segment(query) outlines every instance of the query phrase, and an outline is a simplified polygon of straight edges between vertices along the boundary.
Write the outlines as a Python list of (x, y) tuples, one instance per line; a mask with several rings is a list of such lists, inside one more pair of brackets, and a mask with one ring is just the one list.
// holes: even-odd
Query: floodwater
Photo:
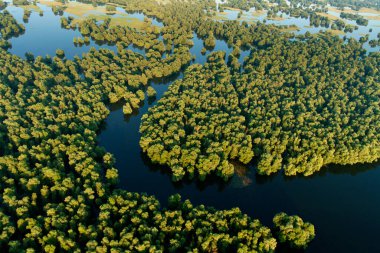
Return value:
[[(162, 97), (168, 86), (175, 80), (183, 77), (182, 73), (173, 77), (151, 83), (157, 93), (157, 98), (154, 102), (146, 99), (141, 108), (128, 117), (123, 116), (121, 105), (115, 104), (110, 106), (110, 113), (98, 138), (99, 145), (104, 147), (116, 157), (120, 178), (120, 187), (130, 191), (143, 192), (154, 195), (165, 205), (168, 196), (179, 192), (184, 199), (189, 199), (195, 204), (203, 204), (220, 208), (239, 207), (243, 212), (261, 220), (265, 225), (270, 226), (272, 217), (277, 213), (283, 211), (289, 214), (296, 214), (315, 225), (317, 236), (306, 252), (332, 252), (380, 252), (379, 236), (377, 230), (380, 226), (378, 215), (380, 211), (380, 164), (348, 166), (326, 166), (321, 172), (309, 177), (285, 177), (281, 173), (268, 177), (258, 176), (255, 171), (255, 161), (249, 167), (239, 167), (237, 174), (227, 183), (211, 178), (204, 182), (191, 182), (173, 183), (164, 168), (151, 164), (139, 147), (139, 128), (142, 115)], [(57, 48), (63, 49), (68, 59), (86, 52), (92, 47), (99, 48), (108, 48), (116, 52), (116, 47), (111, 45), (100, 45), (93, 41), (80, 47), (73, 44), (73, 37), (81, 37), (78, 31), (62, 29), (60, 25), (60, 17), (53, 14), (51, 8), (37, 4), (45, 12), (41, 18), (37, 12), (32, 12), (29, 22), (25, 24), (26, 30), (24, 34), (10, 40), (12, 44), (11, 53), (24, 57), (26, 52), (31, 52), (36, 56), (54, 55)], [(204, 42), (194, 34), (194, 46), (189, 50), (195, 57), (194, 63), (204, 64), (210, 51), (204, 55), (200, 53)], [(281, 21), (266, 21), (271, 23), (291, 24), (295, 22), (302, 29), (296, 33), (311, 31), (316, 32), (321, 28), (307, 28), (309, 22), (305, 19), (303, 24), (291, 17)], [(23, 9), (9, 5), (7, 9), (22, 23)], [(232, 50), (225, 41), (218, 40), (214, 50), (223, 50), (229, 54)], [(361, 29), (373, 28), (373, 33), (377, 35), (380, 28), (370, 21), (370, 25)], [(241, 51), (240, 62), (249, 55), (249, 51)], [(144, 14), (136, 13), (130, 16), (143, 20)], [(153, 20), (154, 25), (163, 26), (159, 21)], [(347, 36), (357, 36), (359, 31)]]

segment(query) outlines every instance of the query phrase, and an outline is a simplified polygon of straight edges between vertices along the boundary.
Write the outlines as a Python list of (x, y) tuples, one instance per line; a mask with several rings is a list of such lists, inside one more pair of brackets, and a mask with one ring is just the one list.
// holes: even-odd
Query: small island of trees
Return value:
[(290, 246), (294, 248), (301, 248), (305, 249), (308, 245), (315, 237), (315, 230), (314, 225), (303, 221), (301, 217), (295, 216), (290, 216), (285, 213), (278, 213), (273, 219), (274, 224), (276, 233), (278, 233), (279, 243), (289, 243)]

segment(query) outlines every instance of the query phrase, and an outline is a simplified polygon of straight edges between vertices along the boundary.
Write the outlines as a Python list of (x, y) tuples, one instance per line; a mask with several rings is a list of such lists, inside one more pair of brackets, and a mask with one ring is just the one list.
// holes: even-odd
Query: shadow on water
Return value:
[(285, 181), (299, 180), (301, 178), (304, 180), (313, 180), (317, 178), (326, 177), (330, 175), (347, 175), (354, 176), (359, 175), (359, 174), (368, 172), (377, 168), (380, 168), (380, 161), (371, 164), (363, 163), (365, 164), (348, 165), (344, 165), (330, 164), (322, 167), (320, 171), (310, 176), (306, 176), (306, 177), (301, 175), (293, 176), (287, 176), (283, 174), (283, 177)]
[(355, 176), (375, 169), (380, 167), (380, 161), (370, 164), (366, 163), (353, 165), (343, 165), (331, 164), (323, 166), (321, 170), (309, 176), (304, 176), (299, 174), (294, 176), (286, 176), (283, 170), (277, 172), (270, 175), (260, 175), (256, 170), (258, 162), (257, 158), (254, 158), (250, 164), (246, 165), (234, 162), (235, 172), (239, 177), (244, 178), (251, 178), (251, 183), (260, 184), (266, 184), (271, 182), (279, 177), (286, 182), (290, 182), (296, 180), (313, 180), (317, 178), (326, 177), (332, 175), (346, 175)]
[(277, 245), (276, 252), (287, 253), (303, 253), (306, 251), (303, 249), (299, 249), (291, 248), (289, 245), (281, 243), (278, 243)]

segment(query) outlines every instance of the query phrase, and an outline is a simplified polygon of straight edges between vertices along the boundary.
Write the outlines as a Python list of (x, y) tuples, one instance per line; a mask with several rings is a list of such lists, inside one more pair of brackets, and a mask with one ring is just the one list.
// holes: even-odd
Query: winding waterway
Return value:
[[(135, 192), (144, 192), (155, 195), (165, 206), (167, 197), (175, 193), (180, 193), (184, 199), (189, 198), (194, 204), (203, 204), (220, 208), (239, 207), (243, 212), (260, 219), (266, 225), (270, 226), (272, 217), (280, 211), (298, 215), (315, 224), (317, 236), (305, 252), (380, 252), (379, 236), (376, 231), (380, 226), (378, 215), (380, 211), (380, 164), (349, 166), (329, 166), (311, 177), (286, 177), (279, 173), (270, 177), (261, 177), (256, 174), (254, 161), (248, 168), (239, 168), (239, 172), (227, 183), (212, 178), (206, 182), (194, 182), (172, 183), (169, 175), (164, 172), (165, 168), (160, 168), (156, 165), (152, 165), (139, 148), (139, 129), (141, 118), (164, 94), (171, 82), (184, 76), (180, 74), (172, 78), (151, 83), (157, 93), (156, 101), (145, 100), (141, 108), (128, 117), (123, 116), (121, 105), (110, 105), (110, 113), (98, 138), (99, 145), (115, 155), (120, 177), (120, 187)], [(24, 58), (25, 52), (31, 52), (35, 55), (54, 55), (57, 48), (65, 49), (66, 57), (70, 59), (87, 51), (93, 46), (97, 48), (105, 47), (115, 51), (115, 46), (99, 45), (92, 41), (87, 45), (76, 47), (73, 43), (73, 38), (81, 36), (78, 31), (68, 30), (60, 28), (60, 17), (54, 15), (49, 7), (38, 5), (45, 12), (42, 18), (34, 11), (26, 25), (26, 33), (11, 40), (13, 46), (9, 51)], [(207, 56), (200, 53), (204, 42), (195, 35), (193, 40), (194, 44), (190, 51), (196, 57), (194, 63), (204, 64)], [(22, 8), (10, 6), (6, 8), (14, 15), (18, 22), (22, 22)], [(232, 50), (226, 42), (218, 40), (215, 49), (225, 51), (228, 55)], [(242, 51), (240, 62), (248, 55), (250, 51)], [(139, 18), (144, 18), (143, 14), (137, 14)], [(155, 25), (162, 25), (155, 20)]]

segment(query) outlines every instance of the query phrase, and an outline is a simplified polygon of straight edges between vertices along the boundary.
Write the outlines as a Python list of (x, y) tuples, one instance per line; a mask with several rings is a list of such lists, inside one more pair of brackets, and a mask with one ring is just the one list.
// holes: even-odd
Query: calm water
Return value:
[[(24, 58), (26, 52), (30, 52), (37, 56), (45, 56), (47, 55), (54, 56), (56, 49), (63, 49), (67, 58), (71, 59), (76, 55), (80, 56), (84, 53), (88, 52), (91, 47), (99, 48), (101, 47), (110, 49), (116, 52), (116, 46), (108, 46), (106, 45), (100, 46), (91, 40), (89, 45), (75, 46), (73, 42), (73, 37), (82, 37), (79, 31), (61, 29), (60, 16), (55, 16), (51, 10), (51, 8), (40, 4), (36, 4), (42, 9), (44, 13), (42, 17), (38, 13), (33, 11), (29, 19), (28, 23), (24, 23), (23, 18), (24, 9), (13, 6), (8, 6), (7, 10), (14, 16), (17, 21), (25, 26), (26, 30), (24, 34), (18, 37), (10, 39), (12, 46), (12, 48), (8, 51)], [(69, 16), (66, 12), (63, 16)]]
[[(306, 252), (380, 252), (379, 236), (376, 232), (380, 224), (378, 216), (380, 212), (380, 190), (377, 186), (380, 179), (380, 164), (349, 166), (329, 166), (320, 173), (311, 177), (285, 177), (280, 173), (270, 177), (256, 176), (254, 163), (247, 168), (240, 168), (238, 173), (227, 183), (212, 178), (205, 183), (197, 182), (172, 183), (169, 175), (156, 165), (152, 165), (139, 149), (139, 127), (142, 115), (161, 98), (172, 81), (184, 77), (180, 74), (175, 77), (151, 83), (157, 92), (157, 99), (153, 102), (146, 100), (140, 109), (127, 118), (123, 115), (121, 105), (110, 105), (111, 112), (98, 138), (99, 144), (115, 155), (120, 176), (120, 187), (130, 191), (143, 192), (155, 195), (165, 206), (168, 195), (180, 193), (184, 199), (189, 198), (194, 204), (204, 204), (220, 208), (238, 207), (245, 213), (262, 220), (264, 224), (270, 226), (272, 217), (280, 211), (299, 215), (316, 225), (317, 236)], [(13, 47), (10, 52), (23, 57), (26, 51), (38, 55), (55, 54), (56, 48), (64, 49), (68, 58), (87, 52), (91, 46), (101, 47), (92, 41), (89, 46), (75, 47), (72, 39), (81, 35), (76, 31), (61, 29), (59, 17), (52, 14), (50, 8), (39, 5), (44, 11), (44, 17), (39, 17), (38, 13), (32, 13), (26, 28), (25, 34), (11, 40)], [(204, 63), (207, 56), (200, 53), (204, 42), (194, 34), (194, 47), (189, 51), (196, 56), (195, 63)], [(21, 22), (23, 12), (20, 8), (9, 6), (8, 10)], [(232, 50), (225, 42), (218, 40), (215, 49), (225, 51), (228, 55)], [(249, 51), (242, 51), (239, 61), (249, 55)], [(132, 14), (137, 18), (143, 21), (143, 14)], [(115, 50), (114, 46), (103, 46), (105, 47)], [(161, 25), (156, 19), (154, 25)]]
[[(51, 8), (41, 4), (36, 5), (44, 12), (43, 16), (40, 16), (38, 12), (33, 11), (27, 23), (23, 22), (23, 16), (24, 10), (21, 8), (13, 6), (8, 6), (7, 9), (13, 15), (17, 21), (25, 26), (26, 30), (24, 34), (18, 37), (10, 39), (12, 47), (9, 51), (10, 52), (25, 58), (25, 53), (30, 52), (37, 56), (45, 56), (47, 55), (54, 56), (56, 49), (63, 49), (65, 52), (66, 58), (73, 59), (75, 55), (81, 56), (84, 53), (88, 52), (91, 47), (100, 48), (107, 48), (115, 52), (117, 51), (116, 46), (97, 43), (91, 39), (89, 45), (74, 45), (73, 40), (74, 37), (83, 37), (78, 30), (62, 29), (60, 20), (61, 16), (56, 15), (52, 12)], [(136, 13), (132, 14), (128, 14), (129, 18), (144, 21), (144, 15), (140, 13)], [(131, 45), (128, 48), (145, 56), (145, 51)], [(155, 19), (151, 18), (153, 25), (162, 26), (162, 24)], [(121, 8), (117, 8), (117, 11), (126, 14), (125, 10)], [(64, 13), (63, 17), (74, 16), (70, 14)], [(88, 14), (98, 14), (95, 10)], [(113, 15), (116, 17), (121, 17), (121, 15)]]

